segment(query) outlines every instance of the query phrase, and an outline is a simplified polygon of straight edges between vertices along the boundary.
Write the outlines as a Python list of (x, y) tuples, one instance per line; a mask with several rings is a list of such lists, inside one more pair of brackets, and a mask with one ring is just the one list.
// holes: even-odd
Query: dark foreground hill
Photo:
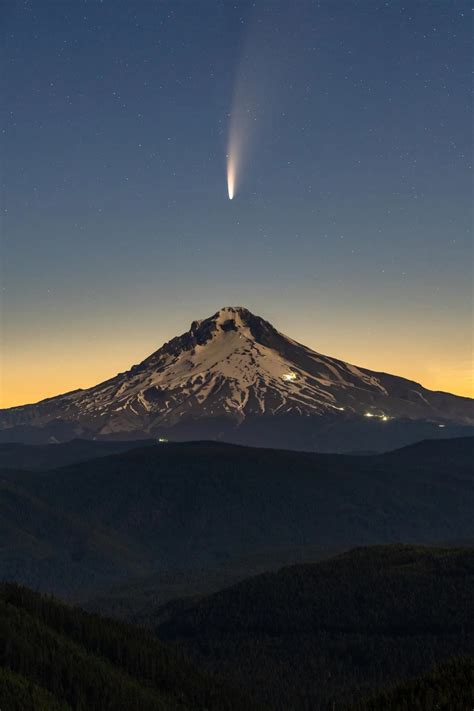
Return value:
[(171, 444), (146, 447), (45, 472), (15, 472), (10, 470), (0, 473), (0, 576), (75, 599), (89, 597), (114, 583), (167, 570), (216, 568), (248, 555), (296, 551), (294, 562), (301, 561), (304, 548), (345, 550), (356, 545), (396, 542), (434, 543), (474, 540), (474, 474), (472, 464), (473, 438), (422, 443), (387, 455), (360, 457), (255, 449), (212, 443)]
[(355, 550), (319, 564), (294, 566), (246, 580), (230, 588), (196, 601), (179, 601), (148, 613), (149, 631), (73, 608), (12, 583), (0, 585), (0, 708), (4, 711), (254, 711), (324, 710), (355, 711), (465, 711), (472, 700), (474, 635), (471, 601), (474, 578), (474, 549), (430, 548), (398, 545)]
[(452, 659), (420, 677), (398, 685), (377, 695), (371, 699), (367, 699), (352, 707), (350, 711), (412, 711), (416, 709), (426, 711), (464, 711), (472, 708), (474, 697), (474, 656)]
[(5, 711), (66, 711), (70, 709), (81, 711), (134, 711), (246, 710), (258, 709), (248, 697), (195, 668), (178, 651), (162, 644), (143, 630), (85, 613), (16, 585), (2, 584), (0, 588), (0, 708)]
[[(150, 612), (149, 622), (163, 641), (172, 641), (187, 649), (195, 661), (249, 692), (258, 703), (283, 711), (288, 709), (327, 710), (344, 707), (372, 695), (375, 690), (390, 687), (426, 672), (452, 657), (474, 653), (474, 622), (472, 612), (472, 591), (474, 583), (474, 549), (437, 549), (396, 545), (355, 550), (330, 560), (311, 565), (295, 566), (255, 577), (195, 602), (181, 603)], [(444, 709), (462, 709), (453, 702), (467, 695), (469, 688), (466, 673), (454, 665), (441, 681)], [(424, 705), (405, 708), (436, 709), (436, 694), (428, 694), (425, 682), (411, 693), (411, 687), (388, 694), (386, 707), (376, 700), (367, 707), (363, 704), (356, 708), (397, 709), (396, 699), (424, 698)]]

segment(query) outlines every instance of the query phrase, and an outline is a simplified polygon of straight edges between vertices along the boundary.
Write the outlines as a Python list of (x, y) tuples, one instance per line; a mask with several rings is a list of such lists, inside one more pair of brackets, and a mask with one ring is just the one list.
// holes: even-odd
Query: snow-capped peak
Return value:
[(317, 353), (283, 335), (269, 323), (242, 306), (224, 307), (208, 318), (193, 321), (188, 331), (168, 342), (139, 364), (109, 380), (87, 390), (74, 392), (33, 405), (6, 411), (0, 417), (0, 425), (33, 421), (40, 424), (56, 419), (74, 421), (101, 435), (138, 430), (152, 433), (158, 427), (173, 427), (184, 422), (228, 417), (238, 423), (251, 416), (294, 414), (309, 416), (329, 414), (336, 417), (369, 416), (385, 422), (400, 417), (417, 419), (438, 417), (449, 420), (451, 407), (455, 408), (454, 417), (466, 421), (472, 420), (472, 409), (460, 398), (427, 391), (418, 384), (393, 376), (369, 371)]

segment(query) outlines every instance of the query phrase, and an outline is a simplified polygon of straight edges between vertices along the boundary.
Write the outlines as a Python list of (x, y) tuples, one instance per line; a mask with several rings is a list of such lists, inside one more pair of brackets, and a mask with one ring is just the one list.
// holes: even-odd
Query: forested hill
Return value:
[(0, 549), (0, 576), (74, 600), (89, 598), (118, 583), (172, 569), (211, 569), (236, 559), (269, 552), (314, 547), (342, 550), (357, 546), (399, 541), (425, 543), (466, 541), (474, 539), (474, 474), (472, 465), (473, 439), (423, 443), (394, 453), (377, 456), (320, 455), (289, 451), (247, 448), (214, 443), (166, 444), (141, 448), (42, 472), (8, 471), (0, 473), (0, 507), (5, 545)]
[(416, 679), (400, 684), (389, 690), (382, 692), (373, 698), (365, 700), (355, 706), (351, 707), (350, 711), (468, 711), (473, 708), (474, 698), (474, 656), (454, 658)]
[(13, 584), (2, 584), (0, 588), (0, 708), (4, 711), (65, 711), (69, 709), (80, 711), (201, 711), (245, 711), (258, 708), (241, 692), (236, 691), (194, 668), (178, 651), (167, 647), (140, 629), (86, 613)]
[(299, 565), (251, 578), (200, 600), (180, 600), (160, 610), (150, 610), (148, 630), (90, 614), (12, 583), (0, 585), (0, 708), (4, 711), (273, 711), (414, 711), (463, 711), (473, 691), (474, 627), (471, 612), (474, 560), (474, 549), (437, 549), (399, 545), (360, 549), (314, 565)]
[[(371, 695), (375, 691), (422, 674), (451, 657), (474, 653), (474, 624), (472, 616), (472, 590), (474, 586), (474, 549), (445, 549), (395, 545), (359, 549), (317, 564), (294, 566), (243, 581), (229, 588), (185, 605), (167, 606), (162, 612), (162, 622), (157, 625), (157, 634), (164, 640), (177, 642), (191, 653), (195, 660), (251, 692), (258, 701), (281, 711), (288, 709), (326, 710), (340, 707)], [(150, 623), (159, 619), (159, 611), (150, 612)]]

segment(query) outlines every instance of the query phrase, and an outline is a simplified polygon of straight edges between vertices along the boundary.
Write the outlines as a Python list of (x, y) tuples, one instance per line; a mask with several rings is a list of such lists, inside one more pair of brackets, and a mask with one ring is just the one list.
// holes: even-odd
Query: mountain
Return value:
[(139, 364), (107, 381), (86, 390), (77, 390), (30, 405), (0, 410), (0, 441), (48, 442), (75, 438), (120, 438), (163, 437), (177, 440), (218, 439), (255, 446), (275, 446), (322, 451), (385, 450), (424, 438), (455, 436), (474, 432), (474, 412), (472, 400), (440, 392), (432, 392), (414, 382), (388, 374), (373, 372), (315, 352), (277, 331), (271, 324), (242, 307), (226, 307), (204, 320), (193, 322), (188, 332), (171, 340)]
[(251, 448), (215, 443), (173, 443), (150, 446), (43, 472), (0, 470), (0, 579), (17, 581), (76, 600), (97, 595), (106, 588), (132, 578), (148, 577), (160, 571), (209, 570), (224, 567), (236, 569), (238, 560), (251, 556), (290, 563), (303, 560), (306, 549), (310, 561), (315, 549), (345, 550), (356, 545), (402, 541), (424, 543), (474, 540), (474, 505), (473, 438), (423, 442), (393, 453), (371, 456), (334, 455)]
[[(164, 620), (153, 628), (162, 641), (172, 642), (189, 653), (195, 662), (251, 694), (258, 704), (280, 711), (295, 709), (311, 711), (341, 709), (351, 705), (359, 709), (468, 709), (469, 705), (455, 705), (455, 701), (473, 697), (472, 659), (450, 664), (439, 676), (433, 675), (431, 693), (427, 689), (429, 678), (394, 690), (368, 704), (356, 703), (382, 689), (386, 689), (424, 673), (454, 657), (474, 654), (474, 626), (471, 612), (474, 577), (474, 548), (455, 549), (395, 545), (356, 549), (335, 558), (312, 565), (293, 566), (245, 580), (229, 588), (195, 601), (168, 606), (163, 612)], [(408, 701), (417, 698), (426, 702), (424, 706), (396, 704), (397, 699)], [(160, 611), (149, 610), (149, 617), (152, 627)], [(436, 683), (444, 695), (435, 696)]]

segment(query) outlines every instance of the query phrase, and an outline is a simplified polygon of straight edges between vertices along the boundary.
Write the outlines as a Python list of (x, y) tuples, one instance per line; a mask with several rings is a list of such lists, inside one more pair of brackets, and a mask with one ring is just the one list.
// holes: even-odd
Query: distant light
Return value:
[(445, 425), (443, 424), (439, 424), (438, 427), (441, 428), (445, 428)]
[(163, 437), (160, 437), (158, 440), (159, 443), (167, 443), (168, 441), (168, 439)]
[(379, 419), (383, 421), (388, 421), (393, 418), (387, 415), (382, 414), (382, 415), (375, 414), (370, 412), (368, 412), (363, 415), (366, 417), (375, 418)]
[(343, 411), (346, 409), (343, 407), (336, 407), (335, 405), (335, 409), (339, 411)]
[(297, 377), (295, 373), (291, 372), (288, 373), (284, 374), (283, 374), (282, 378), (286, 381), (292, 381), (296, 380)]

